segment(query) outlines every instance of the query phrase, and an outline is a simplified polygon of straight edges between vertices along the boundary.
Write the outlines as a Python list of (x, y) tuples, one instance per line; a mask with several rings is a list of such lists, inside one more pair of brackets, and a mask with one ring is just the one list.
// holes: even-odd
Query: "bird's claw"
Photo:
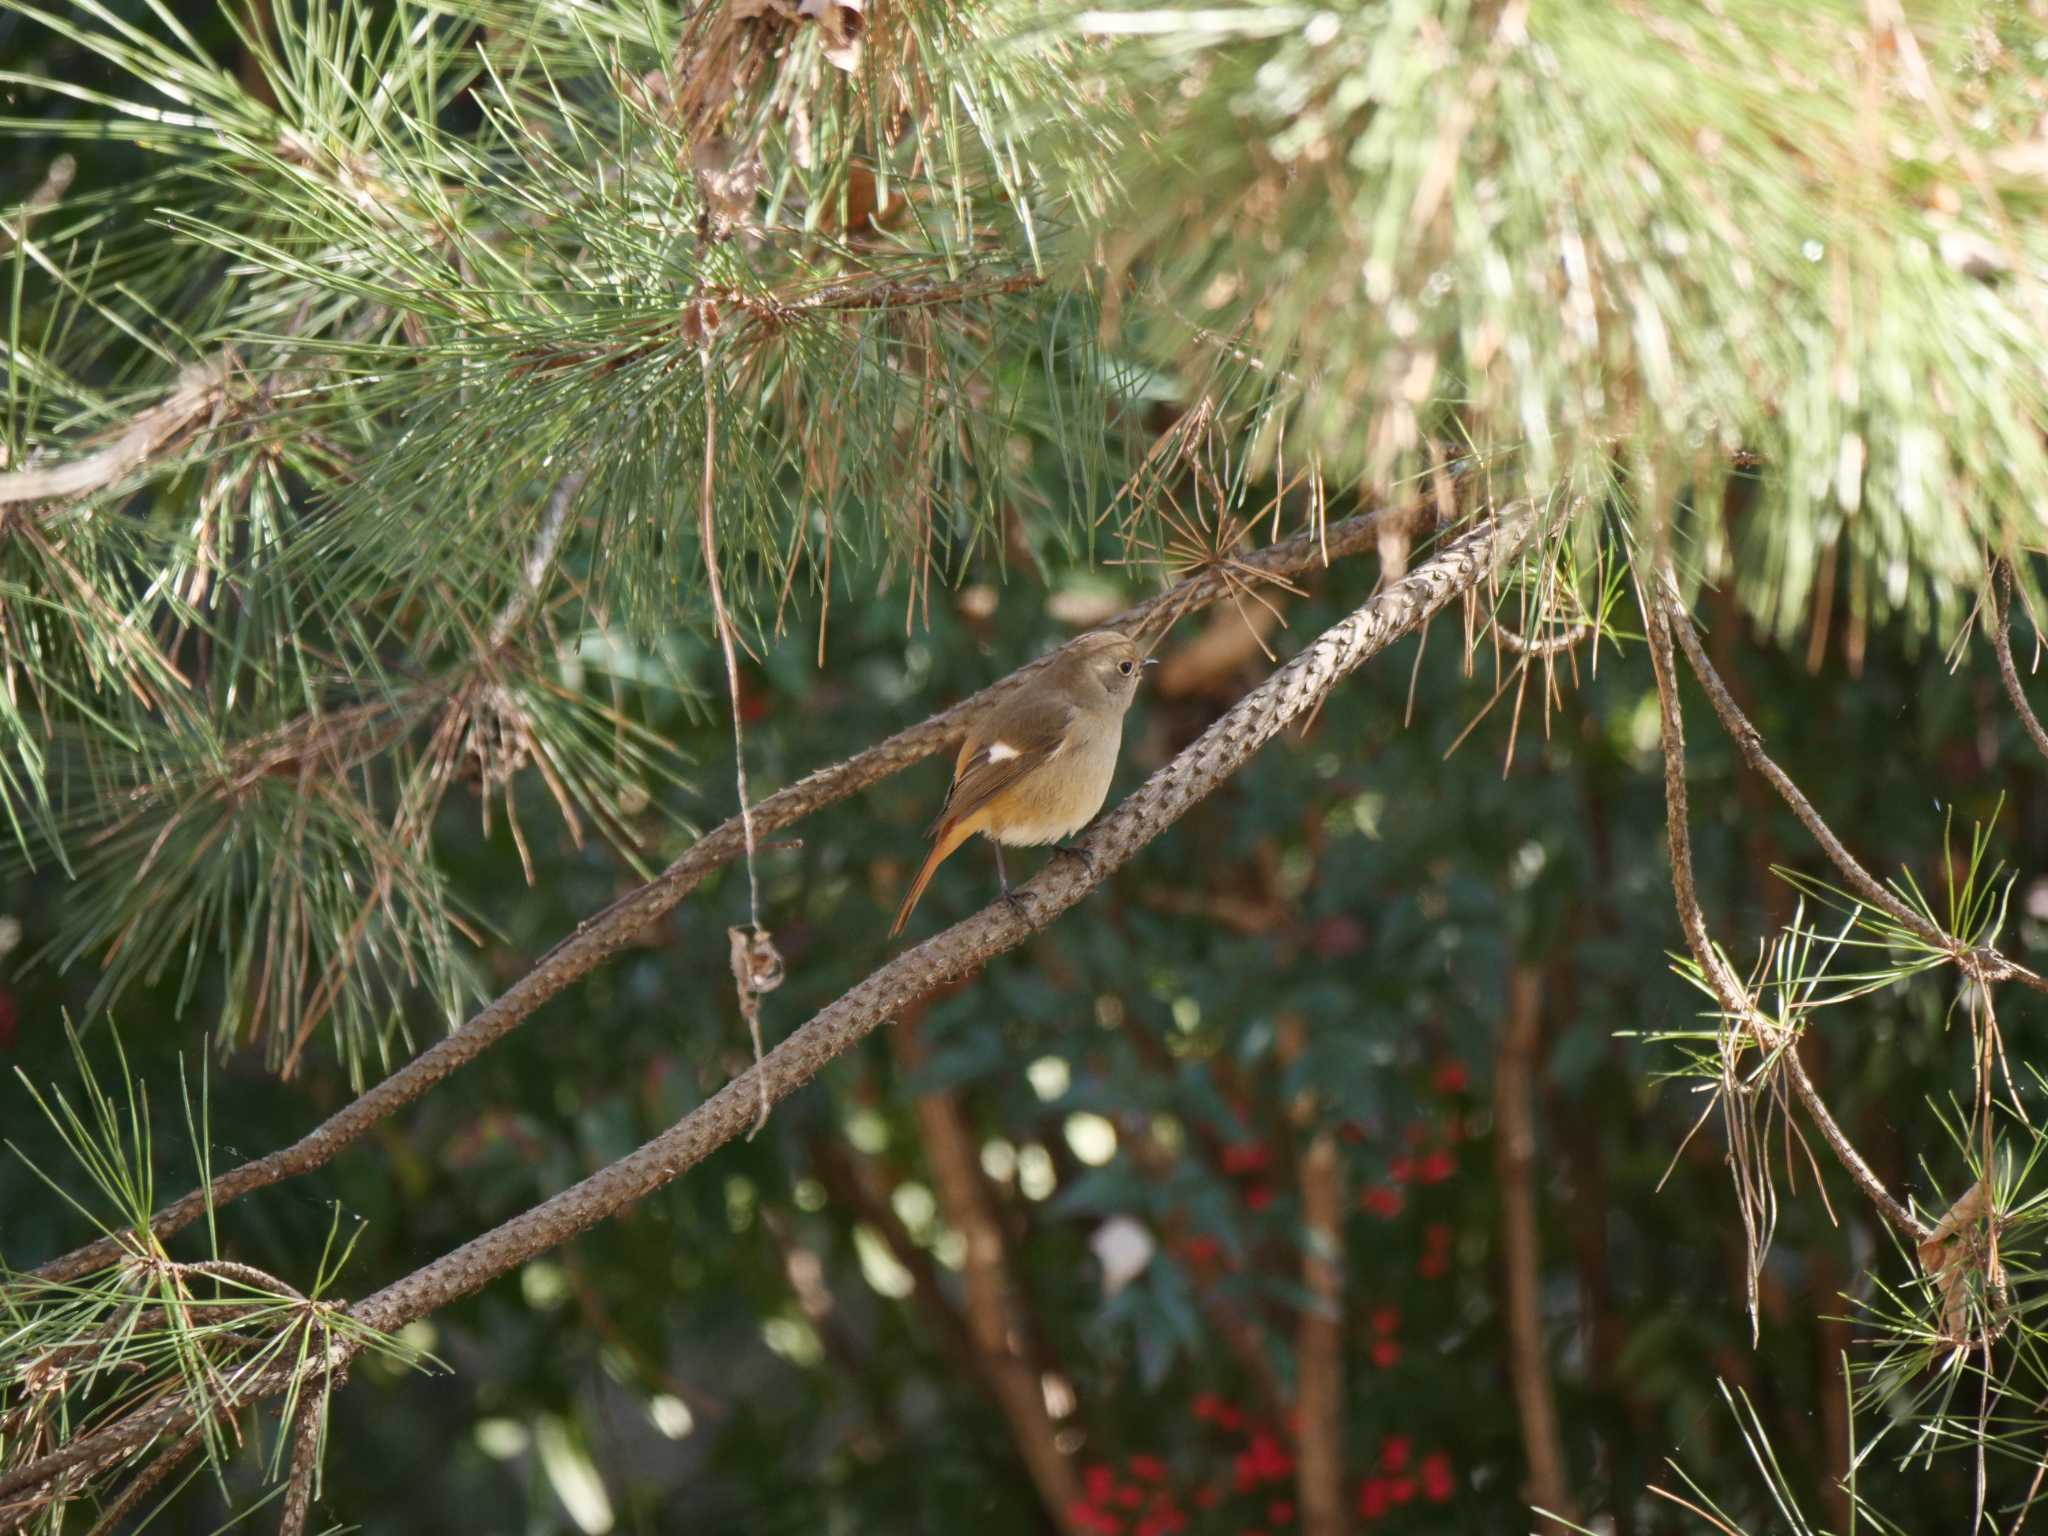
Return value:
[(1090, 876), (1094, 875), (1096, 866), (1093, 854), (1087, 848), (1063, 844), (1054, 844), (1054, 853), (1078, 860)]

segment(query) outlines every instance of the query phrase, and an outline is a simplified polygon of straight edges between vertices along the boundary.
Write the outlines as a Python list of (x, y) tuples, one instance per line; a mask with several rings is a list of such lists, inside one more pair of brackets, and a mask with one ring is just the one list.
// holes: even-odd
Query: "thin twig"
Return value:
[(533, 609), (558, 550), (568, 522), (568, 510), (588, 480), (588, 471), (579, 469), (564, 474), (550, 494), (523, 568), (521, 588), (496, 616), (489, 635), (489, 649), (495, 652), (506, 644)]
[[(522, 977), (468, 1021), (287, 1147), (240, 1165), (156, 1212), (150, 1230), (159, 1242), (231, 1200), (323, 1166), (381, 1122), (475, 1059), (551, 999), (635, 941), (652, 924), (683, 901), (705, 878), (744, 850), (745, 830), (737, 816), (710, 831), (659, 875), (595, 914), (538, 959)], [(980, 692), (851, 758), (814, 772), (752, 808), (756, 834), (772, 833), (954, 745), (967, 722), (1060, 654), (1058, 650), (1009, 674)], [(1228, 583), (1218, 571), (1202, 571), (1107, 622), (1129, 634), (1164, 612), (1186, 613), (1209, 606), (1228, 594)], [(115, 1261), (136, 1247), (134, 1236), (114, 1232), (40, 1266), (32, 1278), (63, 1282)], [(1322, 564), (1326, 545), (1312, 529), (1243, 559), (1264, 573), (1291, 574)], [(1378, 512), (1367, 512), (1328, 527), (1327, 550), (1332, 559), (1369, 549)]]
[(1993, 586), (1995, 622), (1991, 627), (1991, 635), (2006, 693), (2031, 740), (2044, 758), (2048, 758), (2048, 734), (2030, 705), (2012, 655), (2009, 630), (2012, 575), (2010, 563), (2002, 560), (1996, 562)]
[(1299, 1464), (1296, 1481), (1302, 1504), (1304, 1536), (1344, 1536), (1347, 1512), (1343, 1503), (1344, 1449), (1344, 1336), (1346, 1312), (1343, 1227), (1344, 1166), (1336, 1130), (1326, 1124), (1309, 1138), (1297, 1170), (1302, 1207), (1301, 1284), (1305, 1294), (1296, 1319), (1296, 1361)]
[(1496, 620), (1494, 627), (1496, 636), (1503, 649), (1521, 656), (1546, 658), (1570, 651), (1595, 633), (1595, 626), (1585, 622), (1575, 623), (1555, 632), (1533, 639)]
[(5, 254), (27, 238), (29, 228), (35, 218), (57, 206), (71, 186), (77, 170), (77, 159), (69, 153), (62, 153), (52, 160), (36, 190), (20, 205), (16, 219), (11, 223), (0, 222), (0, 256)]
[[(731, 618), (724, 599), (715, 532), (715, 465), (717, 434), (717, 408), (711, 355), (708, 348), (700, 352), (703, 385), (704, 439), (700, 493), (700, 540), (727, 679), (735, 753), (735, 775), (750, 904), (750, 940), (733, 933), (734, 976), (741, 1011), (747, 1023), (757, 1069), (764, 1051), (758, 994), (767, 988), (755, 986), (754, 947), (767, 937), (760, 920), (760, 894), (757, 867), (757, 843), (747, 771), (741, 693)], [(763, 1087), (752, 1137), (765, 1125), (772, 1108)], [(766, 972), (778, 985), (782, 974), (779, 962)]]

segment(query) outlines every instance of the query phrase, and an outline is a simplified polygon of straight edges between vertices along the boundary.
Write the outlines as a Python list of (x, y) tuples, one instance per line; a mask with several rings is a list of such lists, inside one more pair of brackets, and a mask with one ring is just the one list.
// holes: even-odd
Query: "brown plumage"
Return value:
[(956, 763), (952, 784), (933, 829), (934, 845), (911, 885), (890, 933), (893, 937), (901, 931), (939, 864), (976, 832), (995, 842), (1000, 875), (1002, 846), (1034, 846), (1057, 841), (1085, 827), (1101, 807), (1113, 776), (1124, 718), (1147, 660), (1133, 641), (1114, 630), (1086, 634), (991, 709), (966, 732)]

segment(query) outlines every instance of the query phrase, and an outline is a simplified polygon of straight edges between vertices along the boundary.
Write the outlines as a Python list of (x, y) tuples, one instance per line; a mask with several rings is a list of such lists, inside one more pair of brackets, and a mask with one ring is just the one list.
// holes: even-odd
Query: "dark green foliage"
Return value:
[[(1984, 1459), (1992, 1509), (2009, 1529), (2039, 1454), (2039, 1180), (2033, 994), (1998, 993), (2013, 1100), (1975, 1121), (1970, 1000), (1948, 955), (1854, 902), (1686, 682), (1693, 841), (1709, 925), (1768, 1006), (1810, 1023), (1802, 1055), (1878, 1178), (1934, 1220), (1994, 1160), (2012, 1324), (1988, 1356), (1953, 1358), (1939, 1294), (1827, 1157), (1752, 1110), (1782, 1206), (1746, 1317), (1749, 1264), (1714, 1101), (1725, 1020), (1678, 963), (1655, 695), (1633, 585), (1671, 549), (1714, 655), (1776, 756), (1861, 858), (1937, 924), (2026, 964), (2048, 938), (2048, 796), (1983, 645), (1955, 653), (1987, 554), (2041, 544), (2035, 114), (2041, 28), (2026, 7), (1925, 6), (1926, 65), (1862, 5), (1378, 5), (1091, 13), (1092, 41), (1033, 7), (871, 3), (851, 67), (841, 7), (644, 5), (0, 3), (2, 473), (91, 462), (92, 440), (190, 388), (201, 403), (83, 497), (0, 505), (0, 1059), (22, 1075), (0, 1093), (0, 1262), (18, 1272), (300, 1133), (514, 982), (538, 956), (733, 811), (733, 710), (757, 798), (908, 726), (1171, 578), (1382, 499), (1412, 518), (1381, 556), (1428, 557), (1427, 510), (1528, 491), (1573, 513), (1534, 560), (1367, 667), (1049, 931), (905, 1015), (676, 1184), (365, 1354), (331, 1401), (320, 1517), (381, 1531), (934, 1531), (1279, 1534), (1297, 1526), (1303, 1434), (1334, 1434), (1357, 1530), (1525, 1529), (1527, 1444), (1514, 1396), (1495, 1078), (1515, 986), (1538, 987), (1535, 1307), (1578, 1516), (1622, 1535), (1691, 1527), (1653, 1485), (1758, 1531), (1956, 1528)], [(248, 1263), (315, 1298), (262, 1294), (306, 1348), (327, 1295), (361, 1296), (531, 1207), (670, 1127), (751, 1060), (727, 959), (749, 884), (736, 864), (507, 1039), (330, 1165), (230, 1206), (171, 1242), (175, 1261)], [(771, 839), (755, 872), (789, 979), (764, 1002), (771, 1043), (870, 973), (945, 776), (936, 759)], [(1013, 1315), (1083, 1496), (1051, 1507), (975, 1349), (931, 1113), (964, 1123), (1004, 1247)], [(1307, 1287), (1303, 1162), (1333, 1138), (1343, 1189), (1342, 1412), (1292, 1423)], [(0, 1300), (0, 1467), (13, 1466), (42, 1364), (132, 1295), (110, 1271), (68, 1296)], [(216, 1435), (160, 1528), (209, 1530), (283, 1481), (287, 1425), (255, 1410)], [(1245, 587), (1162, 643), (1169, 661), (1279, 604), (1285, 657), (1390, 574), (1365, 554), (1279, 590)], [(1166, 763), (1268, 668), (1251, 645), (1133, 715), (1119, 790)], [(979, 843), (945, 868), (915, 919), (926, 934), (994, 896)], [(202, 1383), (219, 1335), (185, 1319), (145, 1338), (157, 1380)], [(729, 700), (701, 539), (706, 480), (741, 675)], [(1538, 637), (1586, 625), (1575, 649), (1518, 671), (1485, 618)], [(1137, 1230), (1152, 1252), (1113, 1294), (1097, 1244)], [(215, 1307), (249, 1300), (219, 1273), (170, 1268)], [(66, 1121), (87, 1063), (107, 1088), (105, 1116)], [(2005, 1396), (1979, 1432), (1983, 1359)]]

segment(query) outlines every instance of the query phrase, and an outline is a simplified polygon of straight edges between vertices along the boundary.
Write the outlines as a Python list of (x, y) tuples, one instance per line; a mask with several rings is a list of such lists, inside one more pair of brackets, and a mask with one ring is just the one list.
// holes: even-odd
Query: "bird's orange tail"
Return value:
[(894, 938), (901, 932), (938, 866), (980, 827), (979, 818), (967, 818), (941, 826), (934, 845), (914, 879), (890, 931), (890, 937)]

